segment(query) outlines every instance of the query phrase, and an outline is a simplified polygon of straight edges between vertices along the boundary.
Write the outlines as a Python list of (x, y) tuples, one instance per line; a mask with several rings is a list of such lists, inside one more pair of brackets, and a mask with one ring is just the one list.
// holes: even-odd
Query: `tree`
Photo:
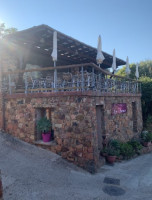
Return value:
[[(152, 78), (152, 60), (146, 60), (148, 61), (143, 61), (139, 63), (139, 71), (140, 77), (147, 77)], [(135, 78), (136, 64), (134, 63), (132, 64), (130, 64), (131, 74), (130, 72), (129, 78), (135, 79), (136, 77)], [(124, 66), (115, 74), (122, 76), (126, 76), (125, 69), (127, 68)]]
[(141, 83), (142, 95), (141, 101), (142, 99), (142, 106), (143, 120), (146, 125), (147, 120), (151, 115), (152, 117), (152, 79), (148, 77), (141, 77), (140, 79)]
[[(146, 60), (148, 61), (144, 61), (140, 62), (139, 67), (139, 72), (140, 76), (139, 81), (141, 81), (142, 96), (141, 101), (142, 99), (142, 111), (144, 124), (146, 124), (147, 120), (151, 118), (150, 116), (152, 116), (152, 60)], [(129, 77), (134, 79), (136, 78), (135, 76), (136, 66), (135, 64), (131, 64), (130, 66), (131, 72), (129, 76)], [(124, 65), (117, 73), (117, 75), (124, 76), (126, 76), (125, 70), (125, 66)]]
[(5, 23), (0, 23), (0, 38), (2, 38), (6, 35), (14, 33), (18, 30), (17, 29), (13, 27), (10, 28), (6, 28)]

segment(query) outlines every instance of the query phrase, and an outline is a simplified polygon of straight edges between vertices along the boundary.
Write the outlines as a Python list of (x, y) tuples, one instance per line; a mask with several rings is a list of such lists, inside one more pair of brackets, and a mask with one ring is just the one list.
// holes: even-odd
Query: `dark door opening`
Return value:
[(104, 113), (104, 109), (103, 105), (97, 105), (96, 108), (97, 125), (97, 129), (98, 141), (98, 149), (101, 150), (103, 146), (102, 141), (103, 143), (103, 136), (105, 136), (105, 128)]
[(132, 112), (133, 126), (133, 131), (136, 132), (137, 132), (137, 109), (136, 102), (132, 102)]

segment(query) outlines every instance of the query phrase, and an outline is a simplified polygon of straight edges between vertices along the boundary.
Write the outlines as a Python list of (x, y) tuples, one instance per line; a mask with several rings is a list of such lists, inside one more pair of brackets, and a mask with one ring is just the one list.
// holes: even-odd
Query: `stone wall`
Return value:
[[(36, 110), (42, 108), (50, 108), (51, 113), (50, 115), (55, 136), (53, 145), (49, 148), (54, 152), (60, 154), (64, 158), (90, 171), (95, 171), (99, 161), (98, 141), (96, 111), (96, 105), (103, 105), (104, 109), (105, 132), (107, 136), (107, 139), (116, 138), (125, 141), (139, 134), (142, 129), (142, 123), (141, 108), (140, 95), (114, 95), (97, 95), (97, 93), (87, 92), (84, 93), (80, 92), (59, 92), (61, 93), (31, 94), (26, 95), (22, 94), (10, 95), (5, 96), (5, 131), (25, 141), (30, 142), (35, 141), (36, 135)], [(127, 103), (127, 112), (119, 115), (111, 115), (111, 107), (112, 103)], [(137, 102), (137, 124), (138, 130), (135, 134), (133, 131), (132, 109), (132, 102)]]
[[(138, 137), (139, 133), (142, 131), (143, 125), (142, 118), (141, 101), (140, 97), (136, 96), (130, 96), (130, 97), (123, 95), (125, 96), (119, 96), (108, 98), (110, 97), (105, 97), (104, 103), (105, 105), (105, 120), (106, 126), (105, 124), (106, 130), (106, 134), (108, 139), (112, 138), (114, 139), (118, 139), (122, 141), (127, 141), (133, 137)], [(119, 114), (113, 115), (111, 113), (111, 108), (113, 103), (126, 103), (127, 105), (127, 111), (128, 112)], [(133, 129), (133, 121), (132, 106), (132, 102), (136, 102), (137, 110), (137, 132), (134, 132)]]

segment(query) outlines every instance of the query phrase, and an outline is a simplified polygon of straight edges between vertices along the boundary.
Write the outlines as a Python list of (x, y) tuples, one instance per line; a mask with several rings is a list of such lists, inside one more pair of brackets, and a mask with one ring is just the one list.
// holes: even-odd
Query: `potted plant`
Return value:
[(107, 155), (107, 148), (105, 147), (100, 151), (100, 155), (104, 157), (108, 156)]
[(151, 145), (152, 137), (152, 133), (148, 132), (143, 132), (145, 133), (142, 133), (141, 137), (143, 145), (143, 146), (147, 147)]
[(144, 139), (143, 144), (146, 148), (147, 147), (151, 145), (151, 143), (152, 137), (150, 133), (148, 133)]
[(108, 147), (107, 152), (107, 161), (112, 164), (115, 162), (116, 158), (120, 153), (121, 152), (117, 149), (110, 147)]
[(41, 118), (37, 123), (37, 127), (38, 131), (39, 131), (43, 134), (42, 135), (43, 142), (49, 142), (51, 139), (51, 133), (50, 128), (51, 130), (51, 124), (50, 120), (49, 120), (45, 117)]

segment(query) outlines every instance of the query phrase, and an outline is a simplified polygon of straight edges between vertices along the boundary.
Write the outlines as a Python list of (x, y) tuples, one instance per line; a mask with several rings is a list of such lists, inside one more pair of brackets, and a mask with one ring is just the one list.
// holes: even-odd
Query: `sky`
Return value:
[(97, 39), (99, 35), (101, 35), (102, 41), (102, 50), (110, 54), (112, 54), (114, 47), (116, 50), (116, 56), (124, 60), (125, 60), (128, 55), (130, 63), (134, 63), (147, 60), (152, 60), (152, 0), (28, 0), (24, 1), (20, 0), (0, 0), (0, 22), (4, 22), (7, 27), (14, 27), (20, 30), (26, 29), (36, 25), (46, 24), (55, 29), (89, 45), (97, 48)]

